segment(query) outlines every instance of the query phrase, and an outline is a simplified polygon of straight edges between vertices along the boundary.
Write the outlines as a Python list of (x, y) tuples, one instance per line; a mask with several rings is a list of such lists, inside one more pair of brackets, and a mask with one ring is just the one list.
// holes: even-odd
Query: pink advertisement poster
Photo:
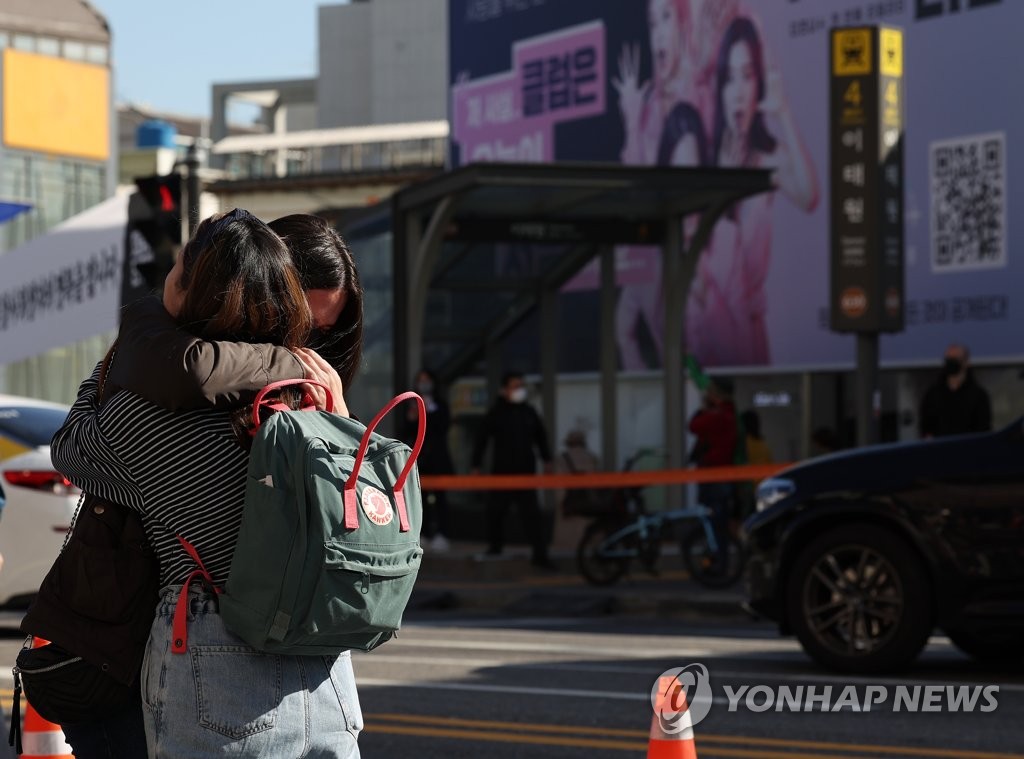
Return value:
[[(902, 28), (905, 41), (906, 123), (905, 239), (906, 331), (882, 337), (882, 359), (891, 366), (933, 362), (950, 340), (968, 343), (976, 360), (1012, 360), (1024, 354), (1013, 320), (1014, 303), (1021, 304), (1022, 266), (1010, 254), (1012, 136), (1024, 130), (1024, 107), (986, 94), (1005, 72), (1006, 56), (1024, 25), (1024, 3), (1007, 0), (955, 4), (926, 0), (450, 0), (452, 156), (457, 165), (478, 161), (612, 161), (626, 164), (765, 168), (773, 171), (773, 192), (738, 203), (721, 219), (700, 259), (686, 309), (686, 347), (704, 366), (776, 370), (851, 366), (854, 357), (853, 338), (829, 331), (829, 165), (828, 144), (829, 28), (877, 23)], [(615, 337), (622, 370), (655, 369), (662, 363), (661, 268), (658, 248), (623, 246), (616, 251), (618, 288)], [(596, 266), (591, 265), (565, 288), (574, 298), (596, 293)]]

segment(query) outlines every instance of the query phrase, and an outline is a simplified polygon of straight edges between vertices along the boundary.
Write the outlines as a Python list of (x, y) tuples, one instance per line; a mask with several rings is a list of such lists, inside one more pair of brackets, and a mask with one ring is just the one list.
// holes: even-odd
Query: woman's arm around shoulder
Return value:
[(303, 366), (290, 350), (281, 346), (202, 340), (182, 329), (157, 298), (147, 297), (128, 305), (123, 312), (116, 359), (111, 365), (109, 379), (113, 386), (129, 390), (158, 405), (171, 410), (210, 407), (227, 408), (238, 404), (244, 394), (256, 392), (266, 385), (279, 380), (304, 378)]
[[(50, 446), (51, 458), (55, 468), (82, 490), (120, 504), (144, 511), (142, 495), (129, 468), (112, 445), (101, 424), (97, 392), (102, 364), (98, 364), (91, 376), (80, 385), (78, 396), (61, 428), (55, 433)], [(119, 405), (117, 397), (104, 406), (105, 411), (112, 405)]]

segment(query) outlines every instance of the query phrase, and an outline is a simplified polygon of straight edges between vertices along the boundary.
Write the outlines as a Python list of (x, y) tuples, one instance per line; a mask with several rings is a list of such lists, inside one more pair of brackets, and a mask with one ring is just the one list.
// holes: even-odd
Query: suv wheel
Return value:
[(925, 644), (932, 629), (932, 614), (927, 573), (918, 555), (907, 542), (887, 529), (871, 525), (859, 524), (834, 528), (816, 537), (800, 553), (792, 567), (787, 586), (787, 607), (792, 629), (808, 654), (824, 666), (841, 671), (886, 671), (906, 665), (917, 656)]

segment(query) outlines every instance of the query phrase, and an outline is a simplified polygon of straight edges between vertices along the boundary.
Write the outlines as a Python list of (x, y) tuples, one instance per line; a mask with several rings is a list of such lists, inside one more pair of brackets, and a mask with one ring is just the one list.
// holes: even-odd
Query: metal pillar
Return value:
[(558, 334), (557, 330), (558, 318), (558, 291), (551, 288), (545, 288), (542, 292), (540, 298), (540, 353), (542, 412), (548, 437), (549, 448), (553, 452), (558, 451), (557, 412)]
[[(217, 86), (212, 88), (210, 130), (209, 136), (211, 143), (215, 144), (229, 135), (227, 116), (228, 98), (228, 92)], [(214, 168), (225, 168), (228, 156), (210, 153), (210, 165)]]
[[(443, 241), (444, 233), (454, 211), (457, 199), (453, 196), (447, 196), (438, 203), (425, 227), (421, 218), (415, 213), (404, 214), (404, 236), (401, 247), (395, 249), (402, 260), (402, 276), (404, 280), (402, 307), (399, 311), (396, 291), (395, 324), (404, 326), (402, 357), (396, 361), (396, 371), (400, 368), (405, 373), (396, 375), (396, 382), (405, 383), (411, 381), (411, 374), (423, 366), (423, 330), (426, 317), (426, 309), (432, 276)], [(396, 268), (395, 277), (399, 274)]]
[(801, 431), (799, 445), (800, 457), (804, 459), (809, 458), (811, 451), (811, 439), (813, 435), (813, 388), (812, 375), (808, 372), (803, 372), (801, 376), (801, 396), (802, 400)]
[(493, 340), (486, 343), (485, 356), (486, 386), (488, 399), (487, 403), (488, 407), (496, 398), (501, 387), (501, 378), (504, 370), (499, 342)]
[(666, 463), (668, 468), (683, 468), (685, 461), (685, 418), (686, 414), (683, 336), (683, 322), (686, 299), (690, 282), (683, 282), (683, 258), (684, 254), (681, 218), (673, 217), (666, 221), (665, 235), (662, 253), (662, 283), (665, 314), (663, 359)]
[(394, 328), (393, 359), (393, 391), (396, 395), (406, 389), (412, 377), (412, 373), (418, 370), (421, 356), (421, 333), (410, 333), (410, 325), (418, 320), (412, 306), (413, 278), (411, 262), (422, 238), (422, 223), (416, 213), (401, 214), (393, 210), (393, 217), (396, 221), (393, 232), (392, 285), (392, 311)]
[(189, 239), (193, 236), (199, 223), (201, 184), (199, 175), (200, 161), (198, 148), (194, 140), (188, 148), (184, 163), (187, 168), (187, 184), (186, 191), (188, 207), (188, 231)]
[(615, 253), (613, 246), (603, 246), (600, 251), (600, 321), (602, 338), (600, 347), (602, 456), (604, 469), (608, 471), (615, 471), (619, 469), (618, 451), (617, 384), (618, 360), (615, 335), (616, 291)]
[(880, 406), (879, 367), (879, 333), (858, 333), (856, 338), (857, 346), (857, 388), (856, 407), (857, 441), (859, 446), (874, 444), (878, 441), (878, 413)]
[[(555, 461), (558, 455), (557, 403), (558, 343), (557, 325), (558, 321), (558, 290), (545, 286), (540, 295), (540, 355), (542, 412), (549, 448)], [(552, 511), (556, 508), (555, 491), (547, 489), (540, 492), (541, 502), (547, 511)]]
[[(269, 119), (270, 123), (270, 129), (273, 134), (284, 134), (287, 130), (287, 112), (285, 107), (282, 103), (282, 99), (278, 97), (278, 100), (270, 111)], [(287, 162), (287, 157), (288, 151), (284, 148), (279, 148), (276, 152), (274, 159), (274, 169), (276, 177), (285, 177), (288, 171)]]

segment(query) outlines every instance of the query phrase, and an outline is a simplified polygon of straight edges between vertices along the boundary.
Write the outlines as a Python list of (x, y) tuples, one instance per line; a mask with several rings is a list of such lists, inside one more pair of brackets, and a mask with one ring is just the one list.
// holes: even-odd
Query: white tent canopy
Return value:
[(115, 329), (119, 323), (129, 192), (121, 193), (62, 223), (49, 232), (0, 257), (0, 364), (8, 364)]

